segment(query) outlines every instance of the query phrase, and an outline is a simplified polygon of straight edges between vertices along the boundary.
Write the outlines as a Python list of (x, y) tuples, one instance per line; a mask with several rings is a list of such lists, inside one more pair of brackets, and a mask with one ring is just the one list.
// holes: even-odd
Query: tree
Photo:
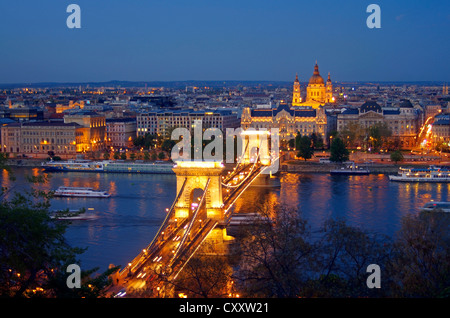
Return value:
[(357, 297), (380, 296), (384, 295), (385, 290), (368, 289), (366, 285), (367, 274), (366, 272), (367, 266), (374, 263), (378, 265), (384, 269), (389, 259), (391, 248), (391, 243), (388, 237), (379, 235), (361, 229), (357, 227), (348, 225), (344, 219), (330, 219), (325, 221), (321, 229), (322, 235), (316, 248), (318, 252), (317, 256), (314, 260), (315, 273), (319, 277), (313, 275), (306, 285), (302, 290), (302, 296), (309, 297)]
[(331, 142), (330, 153), (331, 151), (330, 157), (330, 161), (335, 162), (343, 162), (348, 160), (349, 158), (349, 152), (346, 148), (344, 143), (341, 138), (337, 137), (334, 137), (332, 143)]
[(158, 155), (158, 159), (162, 160), (165, 159), (165, 153), (164, 152), (160, 152)]
[(347, 144), (347, 146), (351, 147), (355, 147), (360, 146), (362, 142), (365, 134), (364, 129), (358, 122), (355, 122), (351, 121), (344, 127), (340, 134), (342, 138)]
[(369, 140), (374, 151), (377, 150), (383, 146), (383, 145), (392, 134), (392, 133), (387, 124), (387, 123), (383, 122), (383, 123), (379, 122), (367, 128), (367, 132)]
[(106, 152), (103, 154), (103, 158), (106, 160), (110, 159), (110, 153)]
[(387, 150), (390, 151), (400, 150), (401, 146), (401, 141), (399, 137), (400, 136), (395, 136), (387, 139), (386, 146), (387, 146)]
[(306, 136), (302, 136), (299, 141), (299, 149), (297, 156), (300, 157), (304, 158), (305, 161), (311, 158), (314, 152), (312, 147), (311, 144), (311, 138), (305, 135)]
[(120, 159), (122, 160), (126, 160), (127, 158), (127, 156), (125, 152), (124, 152), (120, 154)]
[(47, 206), (37, 206), (24, 196), (16, 193), (11, 201), (2, 200), (0, 207), (0, 268), (0, 295), (12, 297), (25, 297), (31, 290), (44, 287), (44, 277), (53, 277), (52, 270), (56, 268), (63, 268), (71, 263), (77, 263), (75, 256), (82, 252), (67, 246), (64, 238), (65, 224), (52, 222), (47, 212)]
[(323, 140), (320, 135), (317, 134), (313, 132), (311, 135), (312, 148), (315, 149), (323, 149), (324, 146), (323, 141)]
[(115, 152), (113, 156), (114, 159), (116, 160), (120, 158), (120, 153), (119, 152)]
[(163, 141), (161, 148), (164, 151), (170, 154), (173, 147), (176, 143), (175, 141), (170, 139), (167, 139)]
[(402, 218), (401, 223), (401, 228), (397, 234), (397, 238), (394, 244), (394, 253), (386, 277), (390, 278), (390, 288), (395, 297), (450, 297), (450, 234), (450, 218), (448, 213), (435, 211), (431, 212), (424, 211), (416, 215), (407, 215)]
[(4, 152), (0, 152), (0, 169), (10, 170), (9, 165), (8, 167), (7, 162), (9, 155), (9, 154)]
[(134, 139), (133, 140), (133, 144), (135, 147), (148, 149), (154, 147), (156, 143), (157, 136), (147, 133), (143, 136), (138, 136)]
[(311, 269), (311, 258), (315, 250), (314, 245), (309, 242), (310, 232), (306, 220), (299, 217), (297, 211), (283, 206), (277, 206), (275, 215), (270, 214), (269, 210), (259, 211), (263, 216), (269, 218), (270, 222), (261, 221), (247, 227), (238, 237), (240, 244), (240, 260), (236, 274), (238, 289), (243, 291), (244, 296), (248, 295), (254, 297), (295, 297), (299, 295), (302, 285)]
[(293, 138), (289, 140), (288, 143), (289, 148), (295, 148), (295, 138)]
[[(117, 267), (108, 271), (93, 279), (90, 277), (98, 268), (81, 272), (82, 283), (82, 289), (68, 289), (66, 282), (67, 276), (66, 269), (69, 264), (80, 264), (77, 255), (81, 254), (85, 249), (70, 246), (65, 239), (65, 232), (69, 222), (52, 219), (48, 210), (50, 206), (49, 200), (52, 196), (52, 192), (34, 190), (29, 193), (27, 192), (13, 193), (11, 199), (5, 198), (5, 192), (1, 192), (0, 213), (0, 297), (98, 297), (104, 295), (104, 288), (110, 284), (109, 276)], [(33, 183), (47, 182), (46, 178), (33, 176), (28, 178)]]
[(401, 152), (397, 150), (397, 151), (391, 153), (390, 156), (391, 161), (393, 161), (397, 164), (399, 161), (403, 161), (404, 158), (402, 153)]
[(442, 141), (438, 141), (435, 147), (435, 150), (441, 152), (448, 152), (446, 153), (450, 152), (450, 148), (449, 144)]
[(295, 139), (295, 149), (298, 151), (300, 148), (300, 144), (302, 136), (301, 136), (300, 132), (297, 132)]

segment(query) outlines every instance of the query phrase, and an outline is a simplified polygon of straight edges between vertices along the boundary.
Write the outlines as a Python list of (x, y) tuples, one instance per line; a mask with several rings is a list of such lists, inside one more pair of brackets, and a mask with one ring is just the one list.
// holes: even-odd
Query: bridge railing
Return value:
[(202, 244), (203, 242), (219, 223), (216, 220), (208, 219), (202, 227), (201, 231), (199, 231), (187, 246), (183, 250), (172, 265), (173, 270), (171, 274), (171, 280), (175, 279), (189, 261), (195, 254)]
[(146, 254), (151, 254), (154, 252), (153, 249), (156, 244), (155, 244), (169, 224), (170, 221), (175, 211), (175, 207), (183, 192), (187, 182), (187, 178), (185, 178), (181, 188), (176, 197), (170, 209), (166, 215), (165, 219), (151, 242), (144, 251), (141, 251), (133, 260), (129, 265), (122, 270), (119, 274), (121, 277), (124, 273), (128, 273), (131, 268), (135, 267)]
[(202, 197), (194, 213), (182, 238), (172, 259), (171, 264), (173, 263), (173, 262), (177, 257), (180, 252), (184, 247), (185, 242), (190, 233), (191, 230), (194, 223), (197, 219), (198, 214), (201, 209), (202, 209), (206, 202), (205, 197), (206, 199), (206, 193), (207, 193), (210, 182), (210, 178), (209, 177), (204, 188)]
[(234, 177), (235, 176), (239, 174), (239, 172), (245, 169), (245, 163), (243, 166), (242, 164), (245, 152), (246, 152), (248, 148), (249, 142), (247, 142), (246, 146), (243, 153), (241, 155), (238, 159), (237, 163), (234, 169), (230, 174), (225, 176), (224, 180), (221, 182), (226, 183), (227, 183), (233, 179)]
[(228, 211), (237, 199), (250, 185), (260, 174), (262, 170), (260, 167), (255, 168), (257, 169), (252, 169), (248, 174), (246, 178), (241, 181), (237, 186), (234, 186), (230, 188), (231, 192), (229, 194), (225, 199), (223, 204), (224, 212), (227, 213)]
[[(225, 215), (229, 211), (232, 206), (237, 199), (251, 184), (255, 179), (267, 169), (270, 169), (270, 166), (263, 166), (259, 164), (251, 167), (251, 169), (246, 177), (237, 185), (229, 188), (233, 190), (231, 192), (224, 200), (223, 206)], [(274, 161), (279, 160), (279, 156), (275, 158), (274, 157)]]
[[(199, 203), (190, 219), (186, 218), (182, 224), (177, 229), (179, 230), (184, 228), (184, 234), (174, 253), (170, 258), (166, 265), (162, 266), (159, 274), (163, 274), (167, 280), (174, 279), (189, 260), (192, 257), (209, 234), (215, 227), (218, 223), (217, 221), (210, 219), (206, 219), (205, 221), (195, 233), (191, 233), (194, 224), (198, 219), (200, 211), (206, 207), (206, 194), (210, 183), (210, 179), (208, 179), (202, 196)], [(146, 266), (146, 262), (141, 262), (135, 266), (136, 270), (132, 272), (138, 273), (142, 270), (140, 268)], [(155, 254), (153, 250), (152, 254), (148, 254), (146, 260), (150, 260)], [(187, 237), (191, 238), (189, 241)]]

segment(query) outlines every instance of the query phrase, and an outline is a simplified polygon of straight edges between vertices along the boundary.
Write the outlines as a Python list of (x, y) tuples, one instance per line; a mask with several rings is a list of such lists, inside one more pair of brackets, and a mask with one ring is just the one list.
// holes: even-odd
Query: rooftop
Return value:
[(79, 124), (75, 123), (66, 123), (58, 121), (41, 121), (37, 122), (20, 122), (22, 123), (15, 122), (8, 124), (7, 125), (7, 126), (16, 127), (65, 127), (73, 126), (77, 127), (81, 127)]

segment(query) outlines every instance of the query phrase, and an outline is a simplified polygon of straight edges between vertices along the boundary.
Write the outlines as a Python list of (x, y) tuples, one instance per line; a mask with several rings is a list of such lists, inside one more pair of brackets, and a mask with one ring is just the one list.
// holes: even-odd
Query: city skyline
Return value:
[(66, 82), (153, 81), (274, 81), (291, 82), (297, 73), (301, 82), (306, 82), (311, 75), (316, 59), (323, 74), (330, 72), (333, 81), (413, 82), (422, 81), (450, 82), (447, 54), (450, 48), (448, 31), (450, 24), (450, 4), (434, 1), (421, 3), (376, 1), (381, 8), (381, 29), (369, 29), (366, 25), (368, 2), (349, 1), (343, 4), (327, 1), (316, 4), (311, 3), (254, 1), (218, 3), (201, 1), (158, 3), (107, 1), (91, 2), (80, 0), (75, 2), (81, 7), (81, 29), (69, 29), (66, 25), (68, 1), (56, 4), (50, 1), (10, 3), (0, 3), (0, 10), (6, 14), (0, 23), (0, 35), (3, 40), (0, 52), (0, 84), (21, 83)]
[[(450, 137), (449, 50), (450, 2), (371, 1), (315, 2), (252, 0), (239, 1), (147, 1), (25, 0), (0, 4), (0, 229), (0, 297), (9, 298), (172, 298), (170, 310), (193, 313), (232, 312), (281, 312), (271, 304), (274, 298), (438, 298), (449, 296), (450, 208)], [(224, 305), (205, 305), (185, 298), (224, 300)]]

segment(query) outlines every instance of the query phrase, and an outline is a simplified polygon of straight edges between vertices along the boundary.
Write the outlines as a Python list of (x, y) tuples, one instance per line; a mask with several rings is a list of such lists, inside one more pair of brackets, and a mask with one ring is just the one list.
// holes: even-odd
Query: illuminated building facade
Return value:
[(337, 115), (337, 131), (341, 133), (350, 122), (358, 123), (361, 128), (365, 129), (378, 123), (386, 123), (392, 134), (391, 137), (399, 138), (401, 147), (405, 149), (411, 149), (415, 144), (415, 138), (420, 128), (420, 110), (414, 107), (409, 100), (402, 100), (396, 107), (382, 107), (374, 101), (368, 101), (366, 102), (358, 108), (350, 108)]
[(51, 151), (55, 156), (63, 158), (71, 158), (75, 157), (76, 151), (76, 138), (81, 132), (82, 127), (75, 123), (70, 123), (66, 124), (61, 122), (27, 122), (23, 123), (13, 123), (5, 125), (1, 127), (1, 147), (3, 152), (9, 153), (11, 157), (23, 156), (37, 158), (48, 158)]
[(142, 113), (137, 116), (137, 136), (143, 136), (149, 133), (149, 134), (165, 136), (173, 129), (179, 127), (183, 127), (188, 129), (192, 129), (195, 121), (202, 121), (202, 129), (213, 128), (217, 128), (224, 132), (228, 128), (238, 128), (240, 124), (239, 117), (230, 110), (209, 110), (199, 111), (181, 110), (171, 111), (162, 111)]
[(82, 127), (77, 138), (77, 147), (76, 152), (102, 151), (106, 148), (106, 121), (105, 116), (93, 112), (87, 111), (81, 111), (65, 115), (64, 116), (64, 123), (77, 123)]
[(61, 104), (57, 104), (55, 109), (56, 113), (63, 113), (64, 111), (74, 109), (78, 107), (79, 109), (83, 109), (85, 105), (85, 102), (83, 101), (75, 102), (71, 101), (70, 100), (68, 105)]
[(133, 145), (133, 140), (136, 136), (136, 118), (108, 118), (106, 121), (107, 147), (111, 147), (119, 148), (132, 147)]
[(10, 108), (2, 110), (0, 108), (0, 118), (9, 118), (18, 122), (33, 121), (40, 121), (44, 119), (44, 112), (41, 110), (36, 108), (22, 107), (19, 107), (15, 108)]
[(306, 97), (304, 101), (301, 96), (301, 89), (299, 80), (297, 74), (294, 82), (293, 93), (292, 106), (310, 106), (315, 109), (328, 103), (334, 103), (332, 81), (329, 73), (326, 83), (322, 77), (319, 72), (319, 68), (317, 62), (315, 63), (313, 75), (310, 78), (308, 84), (306, 88)]
[(434, 145), (439, 145), (442, 143), (447, 146), (450, 146), (450, 113), (441, 113), (434, 118), (434, 122), (432, 125), (431, 134)]
[(294, 138), (298, 132), (303, 135), (310, 135), (314, 133), (322, 137), (325, 142), (325, 140), (327, 129), (327, 118), (322, 105), (315, 109), (311, 108), (303, 108), (299, 109), (295, 108), (291, 108), (285, 104), (280, 104), (279, 108), (265, 109), (256, 109), (244, 108), (241, 119), (241, 127), (245, 130), (249, 128), (259, 129), (261, 128), (269, 130), (272, 128), (279, 128), (280, 139), (287, 140)]

